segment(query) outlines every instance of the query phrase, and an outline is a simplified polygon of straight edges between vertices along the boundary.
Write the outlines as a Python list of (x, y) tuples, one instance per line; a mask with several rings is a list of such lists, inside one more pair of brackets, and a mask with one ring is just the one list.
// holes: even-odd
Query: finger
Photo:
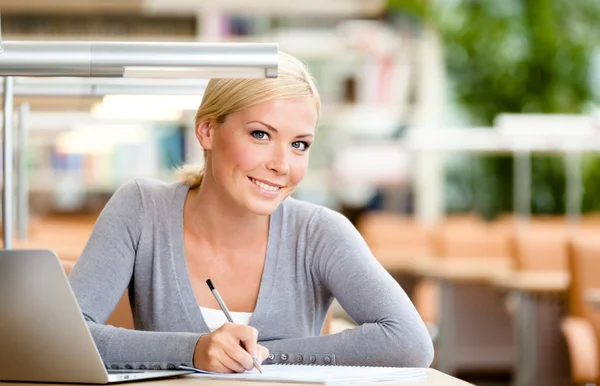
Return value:
[(253, 360), (251, 354), (247, 351), (240, 345), (239, 341), (232, 341), (226, 348), (226, 353), (231, 359), (235, 361), (246, 370), (251, 370), (254, 366)]
[(218, 359), (214, 359), (213, 363), (208, 371), (219, 373), (230, 374), (235, 372), (225, 365)]
[(258, 349), (258, 355), (257, 359), (259, 363), (262, 363), (269, 355), (269, 349), (261, 345), (257, 345)]
[(226, 332), (228, 337), (233, 338), (228, 343), (223, 345), (228, 347), (228, 352), (231, 357), (247, 369), (250, 370), (254, 367), (253, 358), (258, 356), (258, 346), (257, 342), (258, 336), (258, 332), (255, 328), (245, 325), (227, 323), (222, 326), (224, 332)]
[[(228, 373), (241, 373), (246, 372), (247, 368), (231, 357), (227, 351), (223, 351), (222, 355), (219, 356), (218, 360), (225, 369), (226, 367)], [(240, 348), (241, 352), (243, 350)]]
[(242, 325), (239, 333), (239, 338), (247, 352), (253, 357), (258, 357), (258, 343), (257, 345), (258, 337), (258, 332), (255, 328), (248, 326)]

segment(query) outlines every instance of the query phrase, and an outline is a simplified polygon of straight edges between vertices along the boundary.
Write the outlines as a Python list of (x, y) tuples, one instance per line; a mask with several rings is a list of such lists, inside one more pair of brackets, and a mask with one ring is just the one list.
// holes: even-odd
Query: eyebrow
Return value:
[[(278, 133), (278, 130), (271, 126), (261, 121), (250, 121), (246, 123), (248, 124), (251, 123), (258, 123), (264, 126), (270, 131), (277, 133)], [(302, 134), (297, 136), (294, 138), (299, 138), (314, 137), (314, 135), (312, 134)]]

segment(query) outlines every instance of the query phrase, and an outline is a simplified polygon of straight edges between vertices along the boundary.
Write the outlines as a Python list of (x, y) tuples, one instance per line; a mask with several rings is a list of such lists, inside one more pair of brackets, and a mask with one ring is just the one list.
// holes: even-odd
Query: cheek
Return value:
[(256, 167), (256, 165), (260, 163), (260, 152), (257, 152), (253, 147), (243, 143), (243, 141), (236, 142), (232, 141), (227, 145), (227, 151), (221, 153), (223, 157), (220, 161), (223, 164), (229, 165), (228, 169), (243, 172), (247, 172)]
[(306, 174), (308, 167), (308, 156), (304, 156), (297, 159), (290, 163), (290, 181), (294, 186), (300, 183)]
[(261, 153), (256, 151), (252, 146), (244, 146), (238, 143), (238, 146), (234, 146), (229, 154), (230, 160), (234, 163), (234, 167), (239, 170), (243, 172), (247, 172), (255, 168), (261, 163)]

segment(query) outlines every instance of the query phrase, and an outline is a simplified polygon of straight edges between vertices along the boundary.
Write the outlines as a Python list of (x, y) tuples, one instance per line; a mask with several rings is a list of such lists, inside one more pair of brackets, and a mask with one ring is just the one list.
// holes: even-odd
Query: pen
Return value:
[[(234, 323), (234, 322), (223, 300), (217, 290), (212, 283), (212, 282), (209, 278), (206, 282), (212, 293), (216, 299), (220, 307), (225, 315), (227, 319), (230, 323)], [(262, 374), (262, 371), (259, 363), (258, 362), (257, 358), (253, 357), (253, 362), (256, 369)], [(246, 349), (243, 344), (242, 342), (242, 347)]]

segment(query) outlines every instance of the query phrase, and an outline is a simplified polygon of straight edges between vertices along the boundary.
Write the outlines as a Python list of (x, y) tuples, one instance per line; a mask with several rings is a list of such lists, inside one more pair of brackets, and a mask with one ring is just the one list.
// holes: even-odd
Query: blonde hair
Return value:
[[(291, 55), (279, 51), (278, 78), (266, 79), (211, 79), (207, 86), (201, 103), (196, 113), (195, 120), (196, 127), (203, 121), (212, 120), (219, 125), (223, 123), (228, 115), (256, 105), (277, 100), (292, 99), (302, 97), (310, 97), (314, 99), (318, 118), (320, 114), (321, 106), (320, 96), (316, 87), (314, 81), (305, 64)], [(196, 165), (183, 165), (178, 170), (179, 179), (188, 184), (192, 189), (197, 187), (201, 184), (204, 174), (204, 168)], [(207, 154), (205, 150), (204, 155), (206, 159)]]

